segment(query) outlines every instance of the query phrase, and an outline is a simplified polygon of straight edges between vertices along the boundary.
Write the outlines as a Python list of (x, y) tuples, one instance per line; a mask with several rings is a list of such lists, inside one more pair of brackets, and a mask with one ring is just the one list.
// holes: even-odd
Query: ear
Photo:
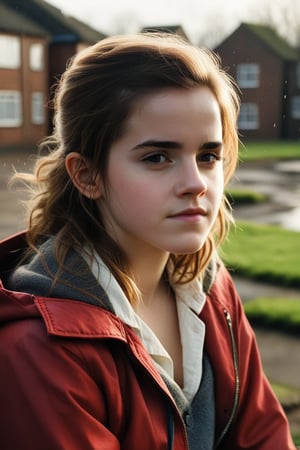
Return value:
[(77, 152), (71, 152), (66, 156), (65, 161), (65, 166), (68, 173), (74, 185), (78, 190), (82, 194), (88, 198), (94, 200), (99, 199), (102, 195), (103, 191), (102, 186), (99, 175), (95, 173), (95, 171), (90, 161)]

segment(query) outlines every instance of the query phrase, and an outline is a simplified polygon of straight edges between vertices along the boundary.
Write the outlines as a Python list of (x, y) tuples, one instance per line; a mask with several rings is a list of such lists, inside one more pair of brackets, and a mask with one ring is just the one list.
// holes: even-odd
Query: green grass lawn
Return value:
[[(253, 223), (238, 222), (236, 228), (232, 228), (229, 238), (222, 246), (223, 252), (222, 256), (227, 266), (238, 274), (248, 277), (287, 285), (300, 286), (300, 233), (283, 229), (277, 226), (267, 225), (257, 225)], [(241, 149), (241, 159), (246, 161), (266, 159), (282, 159), (295, 158), (300, 159), (300, 142), (282, 141), (275, 142), (268, 141), (264, 142), (245, 142)], [(255, 192), (233, 188), (226, 191), (229, 201), (235, 205), (267, 201), (266, 197)]]
[(236, 188), (231, 188), (226, 190), (226, 194), (229, 201), (232, 206), (237, 206), (247, 204), (255, 204), (264, 202), (268, 200), (268, 197), (262, 193), (256, 192), (252, 190)]
[[(290, 386), (286, 386), (281, 384), (275, 383), (271, 381), (272, 387), (275, 394), (285, 410), (286, 410), (287, 414), (295, 408), (300, 406), (300, 389)], [(300, 431), (297, 426), (293, 425), (292, 434), (295, 445), (300, 445)]]
[(282, 385), (283, 384), (274, 383), (271, 379), (272, 387), (277, 397), (281, 403), (284, 407), (288, 408), (295, 404), (299, 405), (300, 403), (300, 389), (294, 387)]
[(244, 141), (240, 147), (240, 160), (243, 161), (264, 160), (273, 159), (300, 159), (300, 141), (275, 141), (256, 142), (250, 141), (248, 142)]
[(253, 324), (260, 325), (295, 333), (299, 335), (300, 333), (300, 291), (299, 293), (299, 298), (292, 299), (282, 298), (258, 298), (244, 304), (244, 309), (248, 318)]
[(227, 267), (235, 273), (246, 277), (270, 282), (288, 286), (300, 286), (300, 233), (295, 231), (286, 230), (274, 225), (260, 225), (252, 223), (238, 221), (236, 227), (232, 227), (229, 238), (222, 244), (221, 255)]
[[(229, 238), (222, 246), (222, 256), (227, 266), (236, 273), (251, 278), (268, 281), (274, 283), (300, 287), (300, 233), (286, 230), (276, 226), (259, 225), (245, 222), (238, 222), (236, 228), (232, 228)], [(299, 299), (273, 298), (258, 298), (244, 304), (245, 311), (251, 322), (273, 328), (295, 333), (299, 336), (300, 330), (300, 289), (299, 291)], [(265, 142), (263, 143), (246, 143), (246, 148), (241, 148), (240, 159), (245, 162), (265, 159), (300, 159), (300, 142)], [(282, 405), (288, 409), (293, 405), (300, 405), (300, 390), (288, 386), (284, 386), (272, 383), (274, 391)], [(227, 197), (236, 205), (244, 203), (253, 203), (267, 200), (262, 198), (257, 198), (252, 192), (229, 190)], [(300, 429), (292, 429), (295, 445), (300, 449)]]

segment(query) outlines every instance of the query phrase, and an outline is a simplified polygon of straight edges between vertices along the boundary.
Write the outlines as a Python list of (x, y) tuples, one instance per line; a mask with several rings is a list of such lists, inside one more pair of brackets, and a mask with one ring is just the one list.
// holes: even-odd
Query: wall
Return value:
[[(0, 90), (13, 90), (21, 92), (22, 100), (22, 124), (17, 127), (0, 127), (0, 147), (12, 146), (33, 146), (44, 137), (47, 132), (48, 113), (46, 105), (48, 96), (48, 66), (47, 43), (46, 39), (42, 38), (24, 36), (20, 36), (21, 44), (21, 67), (17, 69), (0, 69)], [(45, 122), (42, 124), (32, 124), (32, 93), (35, 92), (42, 92), (45, 100)], [(39, 43), (43, 45), (44, 59), (44, 66), (42, 71), (31, 70), (29, 56), (30, 46), (35, 43)]]
[(283, 135), (283, 126), (282, 122), (284, 98), (283, 86), (285, 75), (285, 69), (284, 62), (274, 53), (260, 40), (252, 33), (247, 29), (241, 27), (219, 46), (215, 50), (221, 57), (223, 66), (228, 68), (231, 75), (236, 79), (236, 65), (242, 63), (255, 63), (259, 65), (260, 69), (260, 84), (258, 88), (242, 89), (241, 100), (244, 103), (252, 102), (257, 104), (259, 108), (259, 129), (253, 130), (241, 130), (242, 138), (261, 139), (280, 139)]

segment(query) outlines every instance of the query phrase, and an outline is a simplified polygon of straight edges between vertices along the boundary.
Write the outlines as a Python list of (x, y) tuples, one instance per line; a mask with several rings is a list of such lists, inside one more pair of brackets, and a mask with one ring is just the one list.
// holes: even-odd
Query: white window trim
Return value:
[(298, 62), (296, 66), (296, 82), (297, 88), (300, 88), (300, 62)]
[(242, 103), (241, 106), (239, 119), (238, 124), (239, 129), (246, 130), (257, 130), (259, 127), (259, 109), (257, 104), (255, 103)]
[(294, 119), (300, 119), (300, 96), (295, 96), (291, 98), (291, 118)]
[(21, 42), (19, 37), (0, 34), (0, 69), (18, 69), (21, 65)]
[[(17, 127), (21, 126), (23, 121), (22, 118), (22, 96), (20, 91), (0, 90), (0, 127), (4, 128), (5, 127)], [(4, 113), (2, 116), (2, 111), (7, 112), (6, 117)]]
[(259, 87), (260, 82), (259, 77), (260, 79), (260, 74), (259, 65), (255, 63), (242, 63), (237, 65), (236, 72), (236, 76), (237, 84), (238, 84), (240, 88), (255, 88)]
[(31, 116), (32, 124), (37, 125), (41, 125), (45, 123), (45, 115), (44, 102), (45, 100), (43, 92), (34, 92), (32, 93), (31, 102)]
[(43, 71), (44, 69), (44, 49), (43, 44), (39, 43), (34, 43), (30, 45), (29, 53), (29, 57), (30, 69), (33, 71)]

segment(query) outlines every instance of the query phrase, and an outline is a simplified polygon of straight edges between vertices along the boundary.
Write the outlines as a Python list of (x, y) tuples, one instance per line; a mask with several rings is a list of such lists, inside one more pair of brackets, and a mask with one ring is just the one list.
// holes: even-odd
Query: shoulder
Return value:
[(45, 379), (57, 375), (62, 381), (81, 373), (81, 377), (101, 378), (107, 371), (107, 366), (117, 377), (117, 368), (126, 353), (125, 347), (135, 339), (130, 334), (130, 330), (113, 314), (98, 307), (78, 301), (63, 299), (56, 299), (31, 296), (31, 303), (28, 295), (20, 297), (16, 294), (8, 300), (14, 304), (10, 308), (10, 315), (3, 319), (0, 328), (0, 348), (1, 358), (5, 363), (0, 371), (1, 377), (7, 380), (27, 374), (36, 378), (38, 373)]
[(231, 275), (229, 271), (223, 262), (219, 259), (217, 263), (214, 279), (207, 294), (210, 299), (216, 304), (217, 303), (222, 307), (230, 311), (242, 308), (241, 307), (241, 300)]
[(24, 347), (26, 341), (33, 346), (39, 342), (44, 342), (43, 346), (52, 345), (54, 337), (59, 343), (62, 339), (66, 342), (66, 338), (70, 340), (75, 340), (79, 343), (78, 339), (82, 340), (101, 339), (112, 339), (124, 342), (128, 341), (128, 334), (130, 331), (120, 319), (112, 313), (97, 306), (77, 300), (36, 296), (27, 293), (8, 290), (2, 287), (0, 290), (0, 326), (1, 343), (6, 342), (10, 345), (18, 344), (19, 339)]
[(64, 337), (85, 338), (110, 338), (126, 340), (127, 328), (125, 331), (125, 325), (116, 315), (105, 309), (99, 306), (94, 305), (78, 300), (56, 298), (36, 297), (34, 301), (46, 326), (49, 335)]
[(110, 338), (126, 341), (128, 332), (128, 327), (116, 315), (100, 306), (93, 305), (80, 300), (76, 300), (68, 298), (57, 298), (53, 297), (39, 296), (24, 292), (17, 292), (5, 289), (2, 285), (0, 289), (0, 303), (1, 307), (0, 316), (0, 324), (3, 326), (16, 326), (21, 329), (22, 327), (26, 328), (26, 323), (40, 322), (47, 336), (88, 339), (95, 338)]

